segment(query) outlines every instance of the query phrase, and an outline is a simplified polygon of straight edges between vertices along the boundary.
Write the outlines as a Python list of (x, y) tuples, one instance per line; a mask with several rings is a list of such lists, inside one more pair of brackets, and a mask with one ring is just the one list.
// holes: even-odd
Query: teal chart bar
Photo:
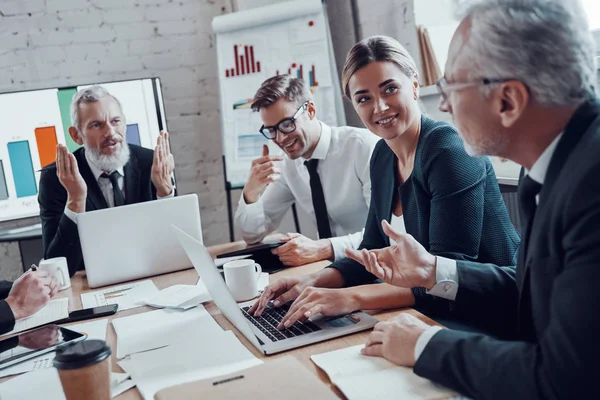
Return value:
[(8, 142), (8, 150), (11, 167), (17, 195), (17, 198), (32, 196), (37, 195), (37, 186), (32, 161), (29, 143), (28, 141), (20, 141), (16, 142)]

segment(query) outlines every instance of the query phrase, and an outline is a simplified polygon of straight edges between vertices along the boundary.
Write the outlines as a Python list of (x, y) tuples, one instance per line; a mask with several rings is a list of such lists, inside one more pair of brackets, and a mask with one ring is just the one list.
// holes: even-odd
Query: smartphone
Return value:
[(4, 368), (52, 351), (59, 347), (71, 342), (81, 341), (85, 339), (86, 335), (72, 330), (55, 325), (47, 325), (36, 329), (25, 332), (11, 338), (0, 341), (0, 369)]
[(96, 307), (74, 311), (70, 313), (68, 318), (58, 321), (53, 322), (53, 324), (58, 324), (67, 323), (90, 319), (106, 316), (112, 315), (116, 313), (118, 309), (118, 303), (113, 305), (109, 305)]

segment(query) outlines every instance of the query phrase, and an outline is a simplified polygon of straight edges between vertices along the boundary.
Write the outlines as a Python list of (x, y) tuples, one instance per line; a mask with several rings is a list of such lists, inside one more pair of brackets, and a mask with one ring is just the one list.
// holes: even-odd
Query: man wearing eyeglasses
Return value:
[(249, 179), (243, 191), (236, 214), (236, 223), (247, 243), (256, 243), (275, 230), (293, 203), (313, 217), (318, 231), (319, 240), (313, 240), (296, 233), (289, 233), (282, 239), (288, 243), (274, 250), (282, 263), (289, 266), (297, 266), (321, 260), (333, 260), (345, 257), (344, 252), (345, 248), (359, 248), (370, 202), (370, 157), (378, 138), (367, 130), (353, 127), (331, 127), (319, 121), (311, 93), (302, 80), (286, 75), (279, 75), (266, 80), (257, 91), (252, 108), (259, 111), (264, 124), (260, 129), (261, 133), (280, 147), (286, 155), (282, 157), (268, 154), (268, 147), (264, 145), (263, 156), (253, 161)]
[[(596, 92), (595, 48), (580, 1), (546, 0), (477, 0), (465, 4), (464, 17), (450, 44), (444, 79), (438, 85), (441, 96), (440, 109), (451, 114), (469, 152), (474, 155), (494, 155), (511, 159), (525, 167), (518, 189), (519, 205), (524, 228), (516, 267), (449, 260), (431, 255), (410, 236), (399, 233), (391, 235), (399, 251), (392, 253), (389, 248), (374, 255), (364, 250), (353, 254), (368, 270), (388, 283), (401, 287), (426, 287), (429, 293), (453, 301), (453, 313), (476, 321), (490, 330), (494, 337), (433, 327), (408, 314), (377, 324), (362, 354), (383, 357), (399, 365), (413, 367), (416, 374), (476, 399), (600, 399), (598, 380), (600, 309), (600, 104)], [(454, 287), (451, 291), (438, 290), (445, 287)]]

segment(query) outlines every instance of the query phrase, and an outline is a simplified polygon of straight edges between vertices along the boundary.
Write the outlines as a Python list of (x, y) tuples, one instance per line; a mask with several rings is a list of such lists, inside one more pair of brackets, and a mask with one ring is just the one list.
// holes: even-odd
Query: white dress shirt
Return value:
[[(88, 157), (86, 152), (85, 156), (90, 169), (100, 188), (109, 208), (115, 207), (114, 200), (114, 195), (112, 183), (109, 178), (101, 178), (101, 175), (105, 172), (94, 165)], [(126, 194), (124, 186), (124, 168), (122, 167), (115, 170), (119, 173), (118, 180), (118, 184), (123, 194), (123, 199), (126, 200)], [(77, 224), (77, 216), (80, 214), (68, 209), (65, 205), (65, 210), (64, 212), (67, 217)], [(174, 196), (174, 190), (172, 190), (170, 194), (164, 197), (166, 198)], [(111, 173), (108, 171), (107, 175)], [(162, 197), (156, 196), (160, 198)]]
[[(399, 216), (396, 216), (396, 215), (392, 213), (390, 224), (394, 230), (394, 231), (405, 234), (407, 233), (404, 221), (403, 215)], [(390, 239), (390, 246), (392, 246), (396, 244), (396, 243), (392, 238), (388, 238)]]
[[(436, 285), (427, 293), (453, 301), (455, 300), (459, 287), (457, 266), (456, 261), (442, 257), (436, 257)], [(540, 156), (529, 171), (525, 171), (530, 178), (543, 185), (549, 165), (558, 143), (563, 134), (561, 132), (552, 142)], [(428, 328), (422, 333), (417, 342), (415, 348), (415, 363), (432, 337), (442, 328), (433, 326)], [(539, 203), (539, 194), (536, 198), (536, 203)]]
[[(353, 127), (330, 127), (321, 122), (322, 129), (320, 138), (311, 158), (319, 160), (318, 171), (323, 189), (332, 235), (331, 242), (336, 260), (344, 258), (344, 248), (358, 248), (361, 242), (370, 203), (371, 190), (370, 177), (370, 160), (371, 154), (379, 138), (367, 130)], [(247, 204), (242, 194), (236, 213), (235, 219), (245, 241), (252, 243), (259, 242), (267, 235), (277, 229), (284, 215), (294, 202), (308, 214), (316, 228), (316, 219), (312, 201), (309, 174), (303, 157), (291, 161), (286, 155), (280, 165), (281, 173), (280, 179), (268, 185), (261, 197), (255, 203)]]

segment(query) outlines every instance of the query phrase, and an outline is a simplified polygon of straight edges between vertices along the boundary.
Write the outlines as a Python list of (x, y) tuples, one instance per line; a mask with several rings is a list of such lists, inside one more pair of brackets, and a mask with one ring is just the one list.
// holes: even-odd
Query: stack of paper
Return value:
[[(58, 372), (54, 367), (32, 372), (19, 376), (0, 384), (1, 400), (29, 400), (33, 399), (56, 400), (66, 400), (59, 377)], [(129, 379), (127, 374), (117, 374), (111, 373), (111, 397), (113, 398), (136, 385)]]
[(196, 338), (200, 332), (210, 334), (218, 334), (222, 332), (221, 328), (202, 305), (187, 311), (171, 309), (162, 309), (121, 318), (114, 319), (112, 323), (117, 335), (117, 351), (116, 355), (119, 359), (131, 354), (166, 346), (192, 338)]
[(31, 316), (16, 321), (14, 329), (2, 336), (7, 336), (53, 322), (58, 320), (67, 318), (69, 313), (68, 310), (69, 298), (61, 298), (59, 299), (51, 300), (47, 305)]
[(217, 334), (204, 331), (197, 331), (194, 335), (189, 337), (187, 341), (174, 344), (164, 348), (132, 355), (118, 363), (131, 377), (137, 386), (144, 399), (153, 399), (156, 392), (162, 389), (176, 385), (193, 381), (231, 373), (262, 364), (235, 336), (232, 331), (223, 331)]
[(206, 289), (207, 288), (197, 285), (173, 285), (147, 298), (144, 299), (139, 303), (158, 308), (177, 308), (185, 310), (195, 307), (202, 303), (211, 299), (210, 295)]
[[(19, 374), (52, 367), (55, 354), (55, 352), (50, 352), (42, 355), (36, 358), (30, 359), (23, 362), (0, 370), (0, 378), (2, 377)], [(87, 335), (87, 339), (96, 339), (105, 340), (108, 321), (108, 319), (101, 319), (95, 321), (77, 324), (66, 327), (67, 328), (74, 331), (84, 333)]]
[(150, 280), (138, 282), (132, 284), (122, 285), (105, 289), (81, 294), (81, 299), (83, 308), (89, 308), (115, 304), (119, 306), (118, 311), (121, 311), (141, 306), (141, 300), (157, 293), (158, 289), (154, 283)]
[(330, 379), (343, 393), (350, 400), (358, 399), (362, 400), (411, 399), (441, 399), (452, 398), (456, 393), (443, 387), (435, 385), (430, 381), (415, 375), (412, 369), (395, 365), (382, 358), (363, 356), (360, 351), (364, 344), (317, 355), (311, 356), (312, 361), (327, 373)]

